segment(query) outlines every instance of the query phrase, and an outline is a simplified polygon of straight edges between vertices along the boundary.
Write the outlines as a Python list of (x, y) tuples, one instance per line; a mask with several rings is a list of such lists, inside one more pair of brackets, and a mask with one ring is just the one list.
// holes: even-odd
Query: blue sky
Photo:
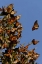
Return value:
[[(41, 61), (42, 57), (42, 50), (41, 52), (42, 46), (42, 33), (41, 35), (42, 31), (42, 0), (0, 0), (0, 7), (10, 5), (8, 4), (13, 3), (14, 4), (14, 8), (17, 12), (16, 16), (17, 15), (19, 15), (20, 13), (21, 17), (19, 21), (22, 25), (23, 26), (22, 37), (20, 40), (20, 43), (25, 44), (23, 43), (28, 44), (30, 41), (31, 43), (31, 41), (33, 38), (40, 41), (39, 44), (38, 44), (35, 46), (31, 45), (33, 46), (30, 46), (30, 49), (34, 47), (37, 47), (36, 52), (37, 52), (41, 55), (40, 56), (37, 61), (39, 64), (42, 64), (42, 59)], [(35, 20), (38, 20), (39, 25), (39, 29), (34, 31), (32, 31), (32, 27)]]

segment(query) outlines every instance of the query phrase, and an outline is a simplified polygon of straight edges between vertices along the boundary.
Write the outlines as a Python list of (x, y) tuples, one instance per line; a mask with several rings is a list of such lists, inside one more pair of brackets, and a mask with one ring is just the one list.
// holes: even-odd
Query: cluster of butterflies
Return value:
[[(15, 49), (7, 49), (7, 50), (5, 50), (5, 53), (2, 54), (5, 55), (2, 57), (2, 60), (5, 60), (4, 56), (6, 56), (6, 58), (9, 58), (12, 59), (12, 53), (16, 52), (16, 51), (19, 52), (19, 54), (16, 53), (15, 57), (13, 57), (13, 60), (15, 58), (16, 60), (12, 61), (13, 63), (16, 63), (16, 64), (18, 63), (21, 62), (20, 64), (23, 63), (23, 61), (25, 61), (26, 58), (28, 58), (29, 61), (28, 63), (34, 62), (33, 61), (36, 61), (40, 55), (41, 55), (35, 52), (35, 48), (31, 50), (29, 50), (27, 51), (27, 50), (20, 51), (20, 49), (19, 48), (15, 48)], [(21, 47), (23, 49), (23, 48), (26, 48), (26, 46), (25, 47)], [(21, 54), (21, 52), (24, 54)], [(19, 59), (16, 58), (19, 58)], [(13, 56), (14, 56), (14, 55)], [(20, 60), (19, 60), (20, 59)], [(17, 61), (18, 60), (18, 61)]]
[(0, 7), (0, 11), (2, 11), (0, 15), (4, 16), (2, 15), (6, 15), (11, 14), (9, 15), (14, 16), (15, 13), (17, 13), (17, 11), (14, 11), (13, 6), (13, 4), (8, 5), (7, 7), (3, 7), (3, 5), (1, 9)]
[[(18, 20), (20, 19), (20, 15), (19, 16), (14, 16), (14, 14), (16, 14), (17, 13), (17, 11), (14, 11), (14, 9), (13, 9), (13, 4), (8, 5), (7, 7), (2, 7), (2, 8), (0, 8), (0, 11), (3, 11), (1, 12), (0, 17), (2, 15), (2, 16), (5, 15), (5, 16), (2, 21), (6, 21), (7, 20), (8, 22), (5, 22), (11, 25), (12, 23), (14, 23), (14, 26), (11, 28), (11, 30), (6, 28), (6, 26), (5, 27), (6, 28), (6, 33), (8, 34), (9, 37), (8, 39), (10, 42), (9, 42), (9, 45), (7, 44), (7, 42), (4, 43), (2, 44), (2, 40), (0, 36), (0, 47), (2, 47), (2, 48), (7, 48), (7, 50), (5, 51), (5, 53), (3, 54), (3, 57), (2, 57), (3, 61), (5, 59), (4, 56), (8, 57), (9, 58), (9, 57), (12, 58), (12, 52), (14, 53), (14, 52), (18, 52), (18, 53), (16, 53), (17, 57), (21, 58), (21, 61), (24, 61), (24, 58), (27, 58), (28, 57), (29, 60), (29, 64), (31, 61), (36, 60), (39, 57), (39, 54), (34, 52), (35, 49), (31, 50), (28, 51), (28, 47), (29, 47), (29, 45), (33, 44), (33, 45), (36, 45), (39, 42), (40, 42), (34, 39), (31, 42), (31, 43), (25, 46), (20, 46), (20, 48), (11, 49), (14, 44), (17, 44), (19, 41), (18, 40), (21, 37), (21, 33), (22, 33), (22, 25), (21, 25), (22, 24), (17, 21)], [(37, 30), (39, 27), (37, 19), (34, 23), (33, 27), (32, 27), (32, 31)], [(20, 61), (16, 59), (13, 63), (17, 64)], [(2, 28), (0, 28), (0, 35), (3, 32), (3, 29)], [(24, 55), (23, 57), (21, 57), (21, 53), (23, 53)], [(1, 20), (0, 20), (0, 23), (1, 23)], [(14, 34), (16, 34), (14, 35)], [(8, 19), (8, 20), (7, 19)], [(5, 30), (5, 29), (4, 30)], [(18, 55), (17, 54), (18, 54)], [(20, 56), (20, 57), (19, 56)]]
[[(7, 42), (2, 43), (4, 42), (3, 41), (0, 36), (0, 49), (3, 48), (12, 47), (14, 43), (15, 44), (16, 44), (20, 41), (16, 41), (21, 37), (22, 30), (22, 26), (21, 23), (18, 22), (18, 20), (19, 20), (21, 15), (17, 16), (14, 16), (15, 13), (16, 15), (16, 11), (14, 11), (13, 6), (13, 4), (11, 4), (6, 7), (4, 7), (0, 8), (0, 11), (2, 11), (0, 14), (0, 16), (3, 15), (1, 16), (5, 15), (3, 19), (1, 20), (0, 21), (0, 25), (4, 25), (2, 27), (0, 26), (1, 27), (0, 30), (0, 34), (1, 34), (5, 31), (6, 31), (5, 34), (6, 32), (9, 37), (6, 41), (7, 41)], [(10, 28), (8, 25), (12, 26), (14, 26)], [(9, 47), (7, 43), (8, 42), (10, 42), (9, 45)], [(6, 24), (6, 25), (5, 26), (5, 24)]]

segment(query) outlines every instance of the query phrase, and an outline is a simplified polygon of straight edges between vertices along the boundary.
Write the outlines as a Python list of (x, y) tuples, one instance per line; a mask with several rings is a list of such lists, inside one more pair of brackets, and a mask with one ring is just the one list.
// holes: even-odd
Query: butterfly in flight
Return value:
[(34, 23), (33, 28), (32, 26), (32, 31), (37, 30), (39, 28), (38, 21), (37, 19)]
[(35, 45), (40, 41), (33, 39), (32, 41), (33, 46), (34, 45)]

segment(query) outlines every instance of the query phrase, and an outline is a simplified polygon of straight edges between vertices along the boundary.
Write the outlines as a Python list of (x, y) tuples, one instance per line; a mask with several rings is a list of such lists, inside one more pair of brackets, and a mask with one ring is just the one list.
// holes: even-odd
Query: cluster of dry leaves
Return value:
[[(6, 48), (5, 52), (2, 52), (2, 55), (4, 56), (0, 56), (1, 60), (2, 60), (2, 64), (34, 64), (35, 60), (36, 61), (40, 54), (39, 54), (35, 52), (35, 48), (31, 50), (28, 50), (28, 48), (31, 44), (35, 45), (40, 41), (33, 39), (30, 44), (26, 45), (27, 46), (19, 45), (21, 46), (17, 48), (14, 46), (18, 46), (17, 45), (20, 41), (19, 40), (22, 36), (21, 37), (22, 29), (23, 29), (21, 23), (17, 21), (20, 19), (21, 15), (16, 16), (13, 14), (16, 14), (18, 12), (14, 10), (13, 7), (14, 7), (13, 4), (11, 4), (6, 7), (3, 7), (3, 5), (1, 9), (0, 7), (0, 13), (1, 11), (0, 16), (2, 16), (2, 18), (0, 20), (0, 49), (5, 49)], [(32, 26), (32, 31), (37, 30), (39, 27), (37, 19), (34, 23), (33, 28)]]

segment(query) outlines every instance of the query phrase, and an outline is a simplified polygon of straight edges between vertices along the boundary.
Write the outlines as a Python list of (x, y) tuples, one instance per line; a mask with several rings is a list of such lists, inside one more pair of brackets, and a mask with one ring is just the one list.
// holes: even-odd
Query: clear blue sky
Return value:
[[(42, 0), (0, 0), (0, 7), (10, 5), (8, 4), (13, 3), (14, 4), (14, 8), (17, 12), (16, 16), (17, 15), (21, 14), (21, 19), (20, 17), (19, 23), (20, 21), (23, 27), (22, 36), (22, 37), (20, 41), (22, 41), (19, 43), (23, 43), (28, 44), (29, 41), (30, 43), (33, 38), (40, 41), (39, 44), (38, 44), (35, 46), (31, 45), (33, 46), (30, 46), (30, 49), (34, 47), (37, 47), (36, 52), (37, 52), (41, 55), (40, 56), (37, 61), (39, 64), (42, 64), (42, 49), (41, 51), (42, 47), (42, 33), (41, 35), (42, 31)], [(40, 26), (38, 30), (32, 31), (32, 27), (35, 20), (38, 20), (39, 26)]]

